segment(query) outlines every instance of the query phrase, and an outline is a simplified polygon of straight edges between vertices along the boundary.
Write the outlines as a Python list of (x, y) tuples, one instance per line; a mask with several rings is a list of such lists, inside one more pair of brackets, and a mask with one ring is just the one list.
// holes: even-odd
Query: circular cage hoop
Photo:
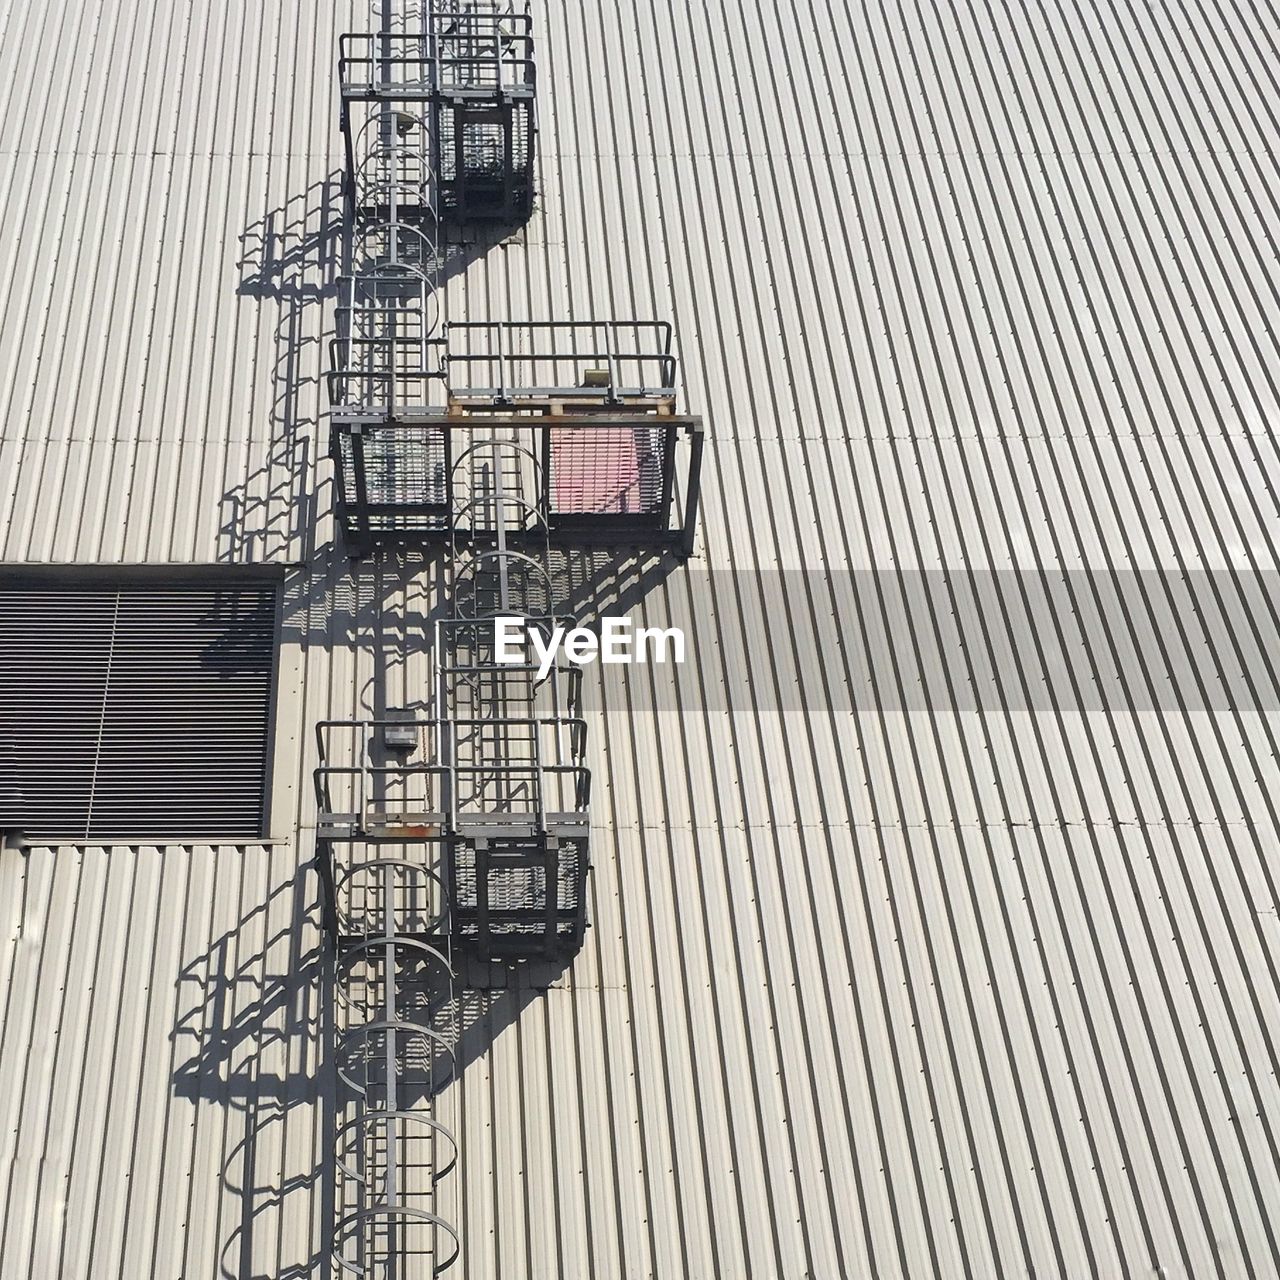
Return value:
[(503, 450), (524, 455), (532, 465), (536, 482), (540, 488), (542, 480), (542, 464), (532, 448), (516, 440), (507, 440), (492, 438), (487, 438), (472, 443), (459, 454), (453, 464), (453, 477), (456, 482), (458, 469), (470, 455), (483, 450), (497, 451)]
[(517, 495), (504, 495), (500, 500), (491, 495), (482, 495), (470, 499), (455, 509), (453, 520), (456, 529), (460, 527), (468, 513), (482, 505), (499, 501), (505, 506), (509, 505), (514, 507), (525, 516), (524, 533), (539, 528), (545, 531), (549, 531), (547, 523), (539, 507), (536, 503)]
[(455, 976), (450, 958), (440, 949), (413, 936), (392, 934), (363, 937), (360, 941), (351, 943), (337, 958), (340, 968), (348, 957), (356, 956), (379, 947), (391, 945), (413, 951), (440, 963), (450, 976)]
[[(439, 246), (418, 227), (407, 223), (393, 223), (383, 220), (367, 222), (355, 234), (352, 246), (351, 260), (356, 261), (362, 253), (369, 261), (351, 274), (353, 279), (363, 276), (382, 281), (391, 281), (398, 278), (418, 280), (427, 285), (429, 293), (433, 295), (437, 292), (436, 280)], [(395, 258), (369, 248), (368, 242), (379, 236), (389, 240), (398, 236), (410, 237), (421, 241), (425, 265), (400, 257), (398, 249)]]
[(449, 1128), (424, 1111), (399, 1109), (368, 1111), (354, 1117), (339, 1128), (335, 1137), (334, 1165), (346, 1176), (363, 1187), (367, 1181), (364, 1175), (346, 1163), (341, 1154), (346, 1135), (391, 1120), (403, 1120), (430, 1131), (433, 1136), (444, 1140), (449, 1149), (449, 1159), (438, 1169), (433, 1171), (431, 1178), (433, 1184), (439, 1182), (456, 1167), (459, 1151), (457, 1139)]
[(431, 932), (448, 927), (449, 911), (442, 876), (432, 868), (400, 858), (385, 857), (361, 862), (346, 868), (336, 877), (334, 885), (335, 895), (339, 903), (339, 915), (342, 920), (350, 921), (354, 913), (341, 911), (343, 891), (349, 892), (354, 881), (363, 874), (387, 870), (407, 872), (437, 887), (439, 891), (440, 911), (435, 914), (422, 913), (427, 931)]
[[(367, 172), (376, 161), (394, 154), (390, 149), (386, 152), (376, 152), (368, 155), (354, 174), (358, 204), (373, 203), (391, 205), (391, 195), (394, 189), (397, 206), (416, 205), (426, 210), (431, 219), (435, 220), (436, 212), (429, 199), (430, 184), (425, 177), (420, 180), (405, 178), (383, 178)], [(398, 223), (392, 224), (405, 229), (413, 224)], [(438, 249), (436, 242), (429, 240), (434, 249)]]
[[(387, 962), (386, 948), (391, 947), (395, 953), (394, 959), (397, 964), (409, 956), (434, 968), (438, 976), (450, 983), (456, 975), (448, 956), (438, 948), (411, 936), (390, 934), (366, 938), (339, 951), (335, 963), (335, 998), (343, 1008), (359, 1014), (361, 1009), (346, 989), (354, 976), (352, 971), (356, 964), (363, 962), (385, 967)], [(411, 1018), (400, 1018), (406, 1026), (412, 1025), (434, 1035), (440, 1035), (429, 1023), (417, 1021)], [(358, 1024), (350, 1030), (356, 1031), (371, 1024)]]
[[(420, 129), (429, 146), (424, 148), (407, 142), (398, 132), (390, 141), (382, 133), (386, 120), (380, 115), (371, 117), (358, 131), (352, 141), (352, 148), (361, 158), (352, 171), (358, 197), (369, 192), (370, 188), (399, 186), (411, 186), (423, 192), (422, 204), (434, 218), (436, 214), (434, 204), (428, 197), (433, 191), (434, 168), (429, 145), (430, 127), (423, 118), (413, 113), (400, 110), (395, 113), (397, 117), (407, 119)], [(407, 158), (419, 162), (422, 167), (422, 180), (379, 179), (370, 175), (369, 169), (382, 161), (393, 161), (398, 158)]]
[(385, 961), (385, 950), (389, 946), (439, 966), (448, 977), (452, 978), (456, 976), (450, 957), (438, 948), (415, 937), (407, 935), (385, 934), (364, 938), (346, 947), (337, 956), (336, 966), (340, 977), (357, 961), (371, 959)]
[(480, 621), (499, 616), (508, 616), (499, 612), (469, 613), (464, 610), (462, 589), (469, 580), (474, 579), (481, 566), (490, 561), (505, 561), (521, 565), (534, 571), (541, 579), (546, 589), (549, 605), (554, 588), (550, 573), (533, 558), (523, 552), (509, 550), (479, 552), (464, 566), (459, 570), (454, 586), (452, 597), (458, 618), (467, 621)]
[[(389, 143), (379, 142), (366, 150), (353, 172), (358, 195), (372, 190), (397, 188), (421, 191), (426, 197), (431, 191), (429, 159), (420, 150), (401, 141)], [(421, 177), (405, 175), (397, 176), (392, 172), (376, 172), (379, 166), (399, 160), (414, 160), (422, 165)], [(422, 207), (434, 216), (434, 209), (425, 197), (421, 202)]]
[[(363, 271), (350, 277), (351, 284), (349, 310), (352, 314), (366, 321), (383, 310), (373, 288), (366, 289), (366, 285), (406, 282), (421, 286), (422, 335), (413, 337), (414, 342), (420, 342), (425, 346), (433, 337), (440, 325), (441, 308), (435, 285), (427, 278), (416, 273), (397, 275), (375, 271)], [(417, 376), (428, 376), (429, 371), (424, 368)]]
[[(409, 262), (385, 260), (371, 260), (357, 268), (348, 278), (353, 296), (358, 288), (389, 284), (410, 285), (422, 288), (424, 307), (430, 298), (439, 291), (433, 273)], [(369, 235), (385, 228), (381, 223), (379, 228), (370, 228)], [(402, 232), (413, 229), (401, 228)]]
[[(429, 1096), (433, 1098), (456, 1076), (456, 1052), (448, 1037), (438, 1030), (420, 1023), (401, 1019), (371, 1022), (347, 1029), (336, 1037), (337, 1053), (337, 1075), (360, 1097), (368, 1101), (371, 1092), (367, 1078), (363, 1082), (350, 1073), (344, 1065), (347, 1055), (341, 1052), (361, 1040), (367, 1043), (372, 1036), (382, 1034), (426, 1039), (444, 1058), (446, 1065), (443, 1075), (433, 1067), (426, 1083)], [(412, 1082), (407, 1076), (397, 1082), (406, 1085)]]
[[(463, 449), (452, 464), (451, 479), (455, 490), (461, 485), (463, 469), (467, 463), (483, 452), (515, 455), (526, 460), (531, 468), (534, 488), (540, 491), (543, 481), (543, 467), (534, 450), (519, 441), (490, 438), (474, 442)], [(468, 513), (489, 503), (515, 507), (524, 516), (524, 532), (538, 529), (548, 531), (547, 520), (537, 501), (527, 499), (518, 493), (504, 494), (499, 498), (497, 494), (490, 492), (473, 496), (455, 510), (454, 527), (460, 529)]]
[(333, 1262), (345, 1274), (370, 1280), (373, 1274), (368, 1267), (348, 1257), (344, 1247), (345, 1241), (356, 1238), (367, 1224), (380, 1220), (408, 1219), (430, 1226), (448, 1236), (449, 1250), (441, 1261), (432, 1256), (431, 1275), (439, 1275), (449, 1268), (458, 1258), (460, 1251), (460, 1238), (453, 1226), (440, 1216), (421, 1209), (401, 1204), (383, 1203), (355, 1211), (339, 1220), (334, 1229), (334, 1242), (331, 1254)]
[[(353, 146), (363, 140), (366, 133), (376, 129), (379, 133), (387, 122), (385, 115), (378, 113), (370, 116), (357, 131), (353, 138)], [(408, 119), (418, 126), (429, 136), (430, 132), (430, 126), (425, 117), (414, 112), (396, 108), (395, 115)], [(379, 136), (377, 140), (380, 144), (383, 139)]]

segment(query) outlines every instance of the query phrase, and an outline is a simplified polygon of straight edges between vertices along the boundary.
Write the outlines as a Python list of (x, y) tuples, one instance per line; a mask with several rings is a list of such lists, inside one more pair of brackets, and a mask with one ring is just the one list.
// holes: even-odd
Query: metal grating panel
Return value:
[[(588, 840), (562, 837), (548, 851), (522, 846), (519, 840), (495, 841), (489, 849), (479, 850), (474, 843), (461, 842), (457, 847), (455, 924), (460, 939), (478, 946), (480, 955), (533, 955), (540, 945), (548, 955), (573, 955), (582, 944), (586, 926), (585, 886), (589, 865)], [(547, 893), (549, 876), (553, 892)]]
[(674, 447), (674, 434), (669, 428), (645, 426), (605, 427), (589, 433), (579, 429), (550, 429), (549, 465), (552, 515), (599, 514), (626, 515), (661, 515), (665, 521), (664, 495), (668, 468), (669, 445)]
[(15, 763), (20, 826), (33, 841), (103, 841), (180, 839), (253, 840), (264, 833), (265, 771), (274, 665), (276, 597), (274, 585), (251, 586), (0, 589), (0, 724)]
[(367, 520), (370, 532), (440, 532), (448, 527), (447, 517), (449, 456), (446, 434), (438, 428), (418, 425), (397, 425), (364, 430), (358, 435), (340, 431), (334, 433), (334, 461), (341, 500), (355, 510), (359, 519)]

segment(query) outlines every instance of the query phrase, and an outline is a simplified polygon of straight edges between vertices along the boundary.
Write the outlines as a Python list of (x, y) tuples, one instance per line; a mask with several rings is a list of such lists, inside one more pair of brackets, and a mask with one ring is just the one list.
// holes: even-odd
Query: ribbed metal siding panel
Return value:
[(53, 1279), (160, 1276), (197, 1280), (313, 1275), (323, 1244), (318, 1163), (326, 1138), (318, 981), (321, 943), (308, 878), (291, 850), (253, 846), (169, 846), (39, 848), (0, 856), (0, 1276)]
[(13, 748), (22, 796), (22, 827), (31, 840), (246, 839), (262, 837), (276, 633), (276, 591), (270, 586), (204, 588), (144, 586), (106, 591), (69, 587), (49, 592), (0, 588), (0, 721)]
[[(703, 558), (688, 571), (649, 565), (634, 616), (684, 622), (699, 663), (675, 680), (613, 669), (591, 686), (598, 824), (588, 947), (548, 992), (527, 981), (476, 1000), (452, 1108), (464, 1141), (460, 1205), (470, 1278), (752, 1276), (752, 1280), (1275, 1275), (1280, 1012), (1274, 684), (1277, 511), (1277, 64), (1273, 6), (866, 3), (820, 0), (540, 1), (540, 207), (501, 247), (470, 246), (449, 286), (449, 317), (669, 313), (680, 332), (690, 402), (710, 423)], [(377, 560), (350, 572), (327, 544), (327, 472), (315, 468), (322, 346), (334, 278), (334, 34), (352, 15), (305, 3), (192, 7), (62, 2), (8, 8), (2, 83), (32, 105), (7, 123), (6, 225), (36, 228), (4, 251), (0, 551), (7, 559), (290, 559), (285, 648), (299, 669), (282, 730), (305, 825), (310, 725), (422, 697), (421, 641), (437, 603), (431, 572)], [(266, 901), (262, 856), (305, 862), (300, 849), (191, 860), (174, 850), (101, 853), (78, 885), (66, 850), (33, 861), (28, 893), (0, 895), (26, 921), (4, 1040), (1, 1138), (16, 1142), (1, 1274), (41, 1265), (58, 1278), (304, 1274), (322, 1246), (318, 1150), (288, 1100), (309, 1097), (316, 1041), (286, 989), (293, 925)], [(145, 1079), (115, 1108), (83, 1068), (116, 1033), (129, 1051), (147, 1009)], [(104, 912), (155, 944), (79, 987)], [(1153, 697), (1138, 657), (1183, 695), (1203, 676), (1208, 698)], [(1065, 655), (1096, 705), (1049, 700), (1063, 685)], [(1219, 696), (1244, 688), (1237, 665), (1266, 697), (1260, 709)], [(102, 1198), (130, 1174), (145, 1191)], [(836, 592), (822, 574), (858, 573)]]

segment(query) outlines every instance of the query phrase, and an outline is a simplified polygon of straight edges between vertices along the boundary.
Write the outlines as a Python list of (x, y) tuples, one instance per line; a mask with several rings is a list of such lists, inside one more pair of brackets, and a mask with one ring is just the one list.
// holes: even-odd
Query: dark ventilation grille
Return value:
[(267, 755), (275, 652), (276, 591), (272, 585), (230, 587), (139, 586), (117, 589), (0, 587), (0, 775), (0, 824), (20, 828), (33, 843), (134, 841), (253, 840), (264, 835)]

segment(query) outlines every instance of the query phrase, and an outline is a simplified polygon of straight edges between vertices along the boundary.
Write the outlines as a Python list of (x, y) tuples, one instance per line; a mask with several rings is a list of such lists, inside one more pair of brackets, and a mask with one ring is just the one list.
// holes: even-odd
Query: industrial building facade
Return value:
[[(402, 6), (57, 1), (2, 9), (0, 528), (0, 877), (0, 1278), (227, 1280), (448, 1274), (506, 1279), (1265, 1276), (1280, 1274), (1280, 1059), (1276, 423), (1279, 301), (1274, 12), (1231, 4), (1036, 6), (805, 0)], [(526, 749), (471, 813), (458, 790), (478, 689), (495, 677), (473, 628), (495, 601), (525, 616), (680, 628), (684, 663), (589, 666), (527, 693)], [(467, 13), (496, 14), (496, 100), (465, 84)], [(426, 782), (396, 807), (350, 800), (349, 779), (388, 769)], [(400, 1005), (383, 988), (391, 967), (447, 975), (448, 1028), (435, 1028), (427, 978)], [(351, 1037), (352, 973), (382, 963), (379, 1013)], [(474, 448), (474, 418), (513, 434), (518, 449)], [(407, 196), (416, 164), (432, 172), (430, 220)], [(368, 1171), (411, 1132), (428, 1145)]]

